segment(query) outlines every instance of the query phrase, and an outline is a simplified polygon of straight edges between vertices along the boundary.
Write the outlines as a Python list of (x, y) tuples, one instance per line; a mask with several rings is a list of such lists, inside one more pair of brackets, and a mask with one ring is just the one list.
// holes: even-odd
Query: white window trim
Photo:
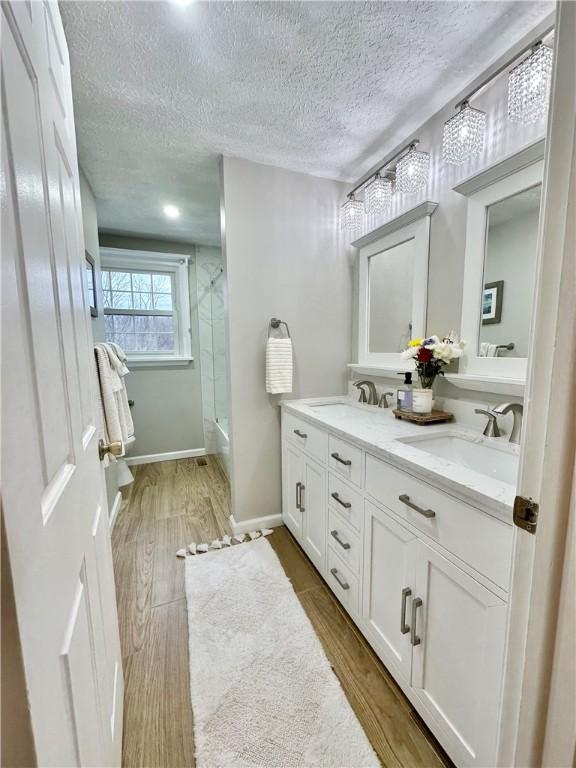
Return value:
[(156, 353), (142, 354), (127, 354), (129, 367), (133, 368), (186, 366), (193, 361), (191, 346), (191, 324), (189, 282), (189, 255), (113, 248), (100, 248), (101, 269), (143, 269), (171, 271), (174, 275), (174, 285), (176, 305), (175, 310), (177, 322), (178, 354), (162, 355)]

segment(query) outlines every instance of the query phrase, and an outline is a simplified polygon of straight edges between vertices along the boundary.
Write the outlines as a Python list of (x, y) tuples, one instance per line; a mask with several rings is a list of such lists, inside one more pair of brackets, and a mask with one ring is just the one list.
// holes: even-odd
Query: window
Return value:
[(102, 285), (106, 341), (114, 342), (123, 348), (132, 364), (164, 364), (168, 362), (186, 362), (190, 361), (190, 315), (188, 295), (188, 276), (187, 259), (181, 255), (157, 254), (111, 249), (102, 249)]

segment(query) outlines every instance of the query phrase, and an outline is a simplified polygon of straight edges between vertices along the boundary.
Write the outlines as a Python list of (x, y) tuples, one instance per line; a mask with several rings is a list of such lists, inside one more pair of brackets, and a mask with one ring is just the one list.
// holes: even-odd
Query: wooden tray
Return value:
[(429, 414), (423, 414), (398, 410), (394, 410), (393, 412), (396, 418), (421, 425), (425, 425), (452, 421), (454, 417), (452, 413), (439, 410), (434, 410)]

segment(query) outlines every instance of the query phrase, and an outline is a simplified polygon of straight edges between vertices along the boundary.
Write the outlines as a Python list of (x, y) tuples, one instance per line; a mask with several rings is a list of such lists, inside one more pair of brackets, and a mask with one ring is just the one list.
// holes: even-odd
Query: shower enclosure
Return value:
[(215, 421), (224, 434), (228, 439), (228, 397), (227, 374), (228, 363), (227, 352), (226, 321), (227, 323), (225, 288), (225, 280), (222, 267), (211, 281), (210, 299), (212, 340), (212, 367), (214, 407)]
[(209, 247), (198, 247), (196, 258), (201, 365), (204, 435), (206, 452), (219, 456), (224, 469), (229, 475), (228, 373), (227, 314), (226, 279), (223, 269), (220, 249)]

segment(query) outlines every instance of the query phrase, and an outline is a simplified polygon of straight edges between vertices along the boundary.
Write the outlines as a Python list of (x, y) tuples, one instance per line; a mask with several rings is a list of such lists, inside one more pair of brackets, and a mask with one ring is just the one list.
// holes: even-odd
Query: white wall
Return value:
[(144, 455), (204, 448), (200, 367), (200, 352), (196, 284), (196, 271), (193, 245), (145, 238), (100, 233), (100, 246), (172, 253), (179, 253), (191, 255), (189, 272), (193, 363), (182, 367), (167, 367), (133, 368), (126, 380), (128, 395), (135, 402), (132, 412), (135, 428), (136, 441), (131, 450), (132, 455)]
[(350, 360), (351, 344), (353, 257), (342, 241), (338, 220), (339, 206), (346, 190), (341, 183), (232, 158), (224, 158), (222, 166), (224, 227), (223, 250), (229, 295), (230, 397), (233, 514), (236, 520), (245, 520), (281, 512), (280, 397), (265, 393), (265, 348), (269, 319), (274, 316), (288, 322), (293, 340), (295, 365), (294, 388), (289, 398), (345, 393), (346, 365)]

